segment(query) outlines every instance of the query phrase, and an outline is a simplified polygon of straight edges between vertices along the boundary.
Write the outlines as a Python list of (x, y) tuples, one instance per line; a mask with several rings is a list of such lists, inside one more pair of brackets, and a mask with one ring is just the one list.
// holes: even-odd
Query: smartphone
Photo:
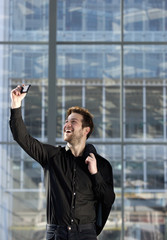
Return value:
[(21, 92), (22, 93), (28, 93), (29, 89), (31, 86), (32, 85), (24, 85), (23, 87), (22, 85)]

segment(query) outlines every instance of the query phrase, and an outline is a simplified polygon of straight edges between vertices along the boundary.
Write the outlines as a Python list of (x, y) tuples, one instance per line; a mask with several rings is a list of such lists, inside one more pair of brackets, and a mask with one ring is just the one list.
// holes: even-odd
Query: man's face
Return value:
[(87, 128), (83, 128), (82, 125), (83, 116), (81, 114), (75, 113), (71, 113), (68, 117), (64, 125), (64, 140), (70, 143), (77, 144), (81, 141), (85, 139), (86, 141), (87, 132)]

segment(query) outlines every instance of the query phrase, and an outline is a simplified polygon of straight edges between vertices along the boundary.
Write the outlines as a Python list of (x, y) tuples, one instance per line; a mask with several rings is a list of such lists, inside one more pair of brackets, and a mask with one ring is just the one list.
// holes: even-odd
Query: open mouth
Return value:
[(67, 129), (66, 131), (65, 129), (65, 133), (72, 133), (72, 130)]

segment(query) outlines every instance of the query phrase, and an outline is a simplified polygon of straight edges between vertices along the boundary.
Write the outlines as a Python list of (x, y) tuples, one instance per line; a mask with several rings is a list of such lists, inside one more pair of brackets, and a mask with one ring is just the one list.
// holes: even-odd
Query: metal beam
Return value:
[(48, 124), (47, 128), (48, 132), (48, 143), (53, 145), (55, 144), (56, 132), (56, 102), (57, 97), (56, 88), (56, 36), (57, 8), (57, 1), (55, 0), (50, 0), (49, 9), (49, 58), (48, 65), (49, 63), (48, 70), (49, 68), (48, 77)]
[[(129, 45), (167, 45), (167, 42), (165, 41), (155, 41), (157, 42), (149, 41), (126, 41), (122, 42), (121, 40), (119, 41), (57, 41), (56, 44), (59, 45), (121, 45), (123, 44), (124, 46)], [(0, 41), (0, 45), (46, 45), (50, 43), (50, 40), (49, 42), (45, 41), (38, 42), (36, 41)], [(56, 29), (56, 23), (54, 23), (53, 28)], [(49, 35), (50, 37), (50, 32)], [(56, 33), (55, 34), (56, 36)], [(55, 40), (56, 42), (56, 39)]]
[(121, 0), (120, 13), (121, 11), (121, 56), (120, 63), (121, 67), (120, 86), (120, 130), (121, 148), (121, 205), (122, 211), (121, 209), (122, 223), (121, 236), (121, 240), (124, 240), (125, 231), (124, 230), (125, 225), (124, 224), (124, 214), (125, 210), (124, 205), (124, 178), (125, 174), (124, 169), (124, 144), (123, 146), (124, 140), (124, 129), (123, 125), (124, 121), (124, 110), (123, 106), (124, 100), (124, 43), (124, 11), (124, 0)]

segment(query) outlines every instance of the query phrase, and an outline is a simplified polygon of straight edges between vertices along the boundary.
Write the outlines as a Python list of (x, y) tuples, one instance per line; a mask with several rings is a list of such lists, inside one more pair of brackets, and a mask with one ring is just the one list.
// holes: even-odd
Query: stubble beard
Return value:
[(68, 143), (72, 145), (77, 145), (78, 144), (82, 141), (83, 135), (81, 129), (78, 134), (73, 134), (70, 136), (64, 136), (64, 141), (66, 141)]

